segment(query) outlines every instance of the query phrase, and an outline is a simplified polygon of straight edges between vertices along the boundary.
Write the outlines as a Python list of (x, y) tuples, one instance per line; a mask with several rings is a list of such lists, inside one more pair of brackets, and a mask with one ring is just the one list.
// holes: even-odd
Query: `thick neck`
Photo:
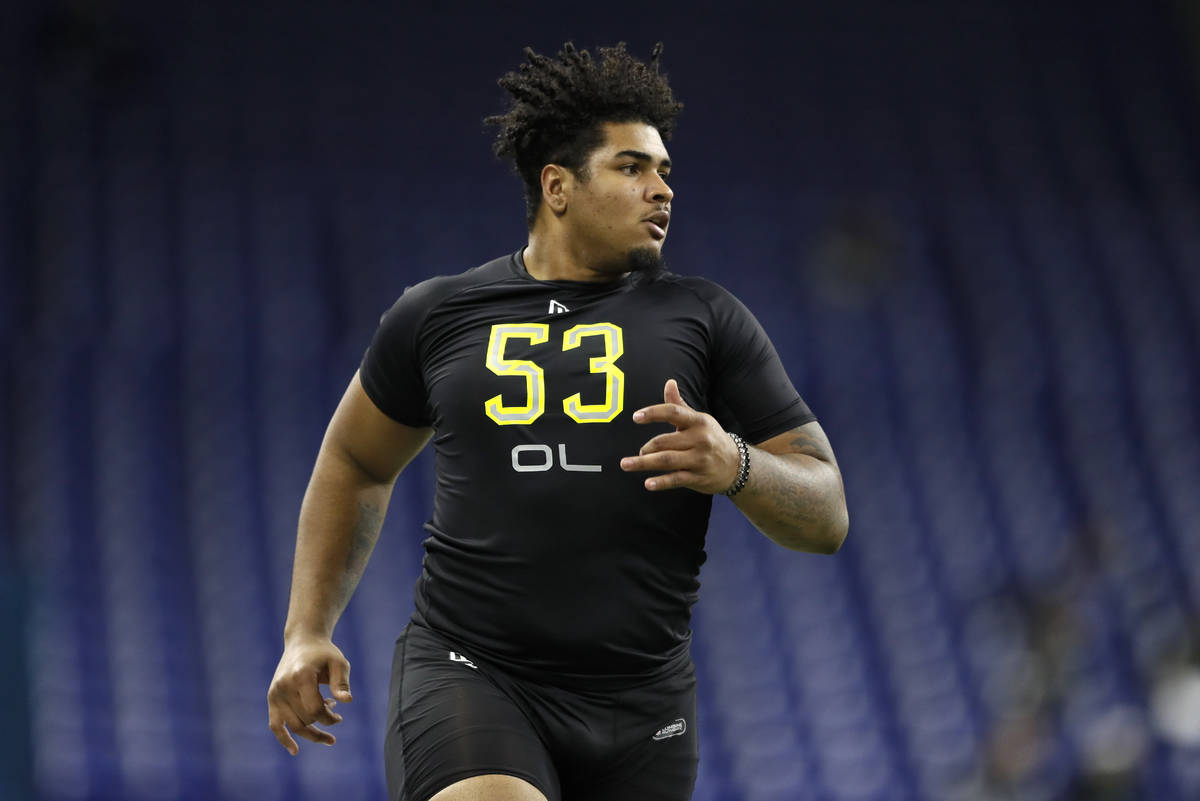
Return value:
[(597, 261), (586, 248), (571, 240), (563, 226), (556, 220), (548, 223), (540, 218), (530, 235), (523, 256), (526, 269), (532, 278), (544, 281), (564, 281), (607, 282), (622, 279), (628, 273), (594, 268)]

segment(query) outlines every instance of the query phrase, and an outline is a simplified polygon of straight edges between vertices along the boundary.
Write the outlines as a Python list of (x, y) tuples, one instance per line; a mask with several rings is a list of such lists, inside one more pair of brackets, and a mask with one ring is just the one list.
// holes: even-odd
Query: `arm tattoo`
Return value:
[[(765, 497), (769, 497), (779, 516), (796, 521), (803, 521), (802, 525), (823, 522), (825, 508), (824, 497), (797, 488), (792, 477), (784, 470), (763, 470), (761, 490)], [(818, 459), (822, 458), (823, 451), (813, 439), (801, 435), (790, 444), (800, 452)]]
[(819, 439), (796, 430), (794, 438), (788, 444), (791, 452), (803, 454), (825, 462), (832, 462), (832, 454), (826, 444)]
[[(806, 545), (820, 551), (837, 546), (827, 536), (831, 523), (841, 517), (841, 481), (831, 482), (828, 469), (837, 473), (837, 465), (829, 443), (820, 429), (814, 426), (810, 431), (795, 429), (772, 443), (769, 452), (776, 458), (759, 460), (759, 471), (756, 476), (752, 465), (751, 479), (755, 484), (754, 496), (738, 506), (762, 530), (778, 542), (789, 546)], [(810, 460), (822, 463), (820, 468)]]
[(787, 445), (796, 452), (802, 453), (819, 458), (823, 451), (816, 439), (803, 433), (797, 433), (794, 439), (792, 439)]
[(359, 515), (352, 535), (352, 539), (345, 566), (341, 600), (343, 605), (347, 603), (364, 571), (379, 534), (384, 518), (379, 508), (373, 503), (364, 501), (359, 503)]

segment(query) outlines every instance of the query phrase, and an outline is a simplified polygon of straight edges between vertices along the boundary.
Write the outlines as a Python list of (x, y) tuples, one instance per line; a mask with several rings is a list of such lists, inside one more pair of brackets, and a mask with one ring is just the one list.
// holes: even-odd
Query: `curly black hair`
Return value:
[(512, 95), (513, 103), (506, 113), (486, 117), (483, 123), (499, 127), (493, 150), (498, 157), (512, 162), (525, 185), (527, 226), (532, 230), (542, 198), (540, 170), (551, 162), (568, 168), (587, 181), (586, 162), (592, 151), (603, 143), (603, 122), (644, 122), (656, 128), (665, 142), (671, 138), (676, 117), (684, 106), (674, 98), (666, 76), (658, 71), (663, 43), (654, 45), (648, 64), (627, 54), (624, 42), (598, 49), (599, 61), (594, 61), (587, 50), (577, 50), (572, 42), (566, 42), (554, 60), (527, 47), (523, 50), (527, 61), (500, 78), (498, 84)]

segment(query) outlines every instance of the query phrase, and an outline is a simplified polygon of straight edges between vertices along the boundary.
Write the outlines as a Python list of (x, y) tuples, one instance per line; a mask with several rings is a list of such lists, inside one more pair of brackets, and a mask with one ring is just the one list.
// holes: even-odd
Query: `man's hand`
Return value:
[[(331, 710), (338, 701), (348, 702), (352, 700), (349, 683), (350, 665), (340, 650), (330, 640), (318, 637), (291, 641), (286, 645), (268, 692), (269, 727), (281, 744), (294, 756), (299, 749), (289, 731), (310, 741), (332, 745), (337, 741), (333, 735), (316, 727), (316, 723), (331, 725), (339, 723), (343, 718)], [(335, 698), (323, 698), (320, 693), (319, 684), (328, 684)]]
[(664, 388), (664, 403), (644, 408), (634, 413), (633, 420), (639, 424), (666, 422), (675, 426), (675, 431), (654, 436), (642, 447), (637, 457), (626, 457), (621, 460), (621, 468), (626, 471), (661, 471), (665, 474), (645, 479), (646, 489), (655, 491), (683, 487), (710, 494), (722, 492), (729, 488), (736, 478), (740, 461), (739, 451), (732, 439), (711, 415), (693, 409), (682, 399), (675, 379), (669, 379)]

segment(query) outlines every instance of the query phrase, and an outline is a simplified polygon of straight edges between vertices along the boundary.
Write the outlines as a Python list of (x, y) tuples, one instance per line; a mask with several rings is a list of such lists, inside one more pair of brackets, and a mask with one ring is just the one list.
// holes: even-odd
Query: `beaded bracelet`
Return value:
[(741, 436), (733, 432), (727, 432), (733, 440), (739, 451), (739, 465), (736, 477), (730, 487), (720, 494), (731, 497), (739, 493), (745, 486), (748, 481), (750, 469), (750, 455), (749, 448)]

